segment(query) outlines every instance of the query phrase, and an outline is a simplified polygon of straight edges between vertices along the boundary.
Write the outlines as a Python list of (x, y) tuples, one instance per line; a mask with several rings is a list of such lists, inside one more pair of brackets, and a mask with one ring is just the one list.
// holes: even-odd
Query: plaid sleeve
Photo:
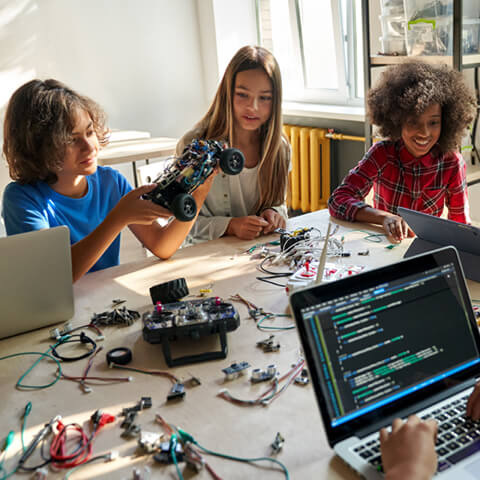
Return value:
[(381, 142), (376, 143), (378, 144), (373, 145), (356, 167), (353, 168), (344, 179), (341, 185), (335, 189), (328, 201), (328, 206), (330, 214), (336, 218), (348, 221), (354, 221), (359, 209), (369, 206), (364, 201), (378, 175), (380, 168), (379, 166), (386, 157), (385, 149)]
[(448, 209), (448, 218), (461, 223), (470, 224), (471, 222), (469, 211), (469, 206), (467, 193), (466, 174), (466, 165), (461, 153), (454, 153), (453, 155), (451, 173), (447, 186), (446, 205)]

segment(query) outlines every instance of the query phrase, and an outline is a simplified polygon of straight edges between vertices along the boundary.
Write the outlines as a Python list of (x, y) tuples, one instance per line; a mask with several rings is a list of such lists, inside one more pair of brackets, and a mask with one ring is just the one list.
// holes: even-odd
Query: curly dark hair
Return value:
[(473, 120), (477, 107), (475, 99), (472, 93), (465, 83), (461, 73), (444, 65), (433, 65), (415, 61), (409, 61), (388, 68), (382, 75), (378, 83), (367, 94), (367, 113), (371, 122), (379, 128), (379, 134), (384, 137), (395, 141), (401, 137), (402, 126), (413, 116), (421, 115), (430, 106), (436, 103), (440, 105), (442, 113), (441, 133), (438, 144), (443, 153), (458, 149), (466, 129)]
[(62, 83), (54, 79), (42, 80), (35, 79), (28, 82), (17, 89), (10, 99), (6, 112), (4, 123), (4, 135), (3, 152), (7, 161), (11, 178), (23, 184), (44, 181), (50, 184), (55, 183), (58, 178), (56, 173), (62, 169), (67, 144), (72, 140), (76, 111), (80, 108), (88, 113), (92, 121), (94, 130), (101, 145), (105, 145), (108, 141), (108, 131), (106, 127), (106, 115), (100, 106), (88, 97), (79, 94)]

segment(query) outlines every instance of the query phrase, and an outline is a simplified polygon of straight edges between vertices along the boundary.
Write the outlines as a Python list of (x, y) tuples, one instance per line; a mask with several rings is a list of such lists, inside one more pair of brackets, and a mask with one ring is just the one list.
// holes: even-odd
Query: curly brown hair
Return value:
[(41, 80), (35, 79), (24, 84), (15, 91), (10, 99), (5, 116), (3, 152), (7, 161), (11, 178), (23, 184), (44, 181), (50, 184), (55, 183), (58, 178), (56, 173), (62, 169), (67, 144), (72, 141), (72, 135), (77, 109), (82, 109), (88, 113), (92, 121), (95, 132), (101, 145), (105, 145), (108, 141), (108, 130), (106, 126), (106, 116), (102, 108), (95, 102), (89, 98), (79, 94), (62, 83), (53, 79)]
[(402, 127), (408, 119), (420, 115), (431, 105), (436, 103), (440, 105), (442, 113), (441, 133), (438, 144), (443, 153), (458, 149), (466, 129), (473, 120), (477, 107), (475, 99), (472, 93), (465, 83), (461, 73), (444, 65), (433, 65), (415, 61), (409, 61), (388, 68), (382, 75), (378, 83), (367, 94), (367, 113), (371, 122), (379, 128), (379, 134), (394, 141), (400, 138)]

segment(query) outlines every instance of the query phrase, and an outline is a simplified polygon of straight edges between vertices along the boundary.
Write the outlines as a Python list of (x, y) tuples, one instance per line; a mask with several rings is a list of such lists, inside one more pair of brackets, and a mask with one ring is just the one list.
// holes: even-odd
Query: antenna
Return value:
[(315, 284), (317, 285), (321, 283), (322, 283), (324, 270), (326, 261), (328, 247), (328, 243), (330, 236), (331, 226), (331, 222), (329, 222), (322, 252), (320, 256), (318, 265), (317, 270), (317, 275), (315, 280)]

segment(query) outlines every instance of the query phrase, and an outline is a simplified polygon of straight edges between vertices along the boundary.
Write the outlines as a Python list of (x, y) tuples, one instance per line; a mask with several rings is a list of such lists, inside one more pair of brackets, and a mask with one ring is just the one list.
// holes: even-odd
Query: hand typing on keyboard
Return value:
[(480, 381), (474, 389), (468, 400), (467, 405), (466, 412), (467, 416), (474, 420), (480, 420)]
[(408, 479), (413, 480), (430, 480), (436, 472), (437, 466), (437, 455), (435, 451), (435, 441), (437, 433), (437, 423), (433, 420), (422, 421), (415, 415), (408, 418), (406, 422), (400, 419), (394, 419), (390, 433), (384, 427), (380, 432), (380, 441), (383, 467), (386, 480)]

